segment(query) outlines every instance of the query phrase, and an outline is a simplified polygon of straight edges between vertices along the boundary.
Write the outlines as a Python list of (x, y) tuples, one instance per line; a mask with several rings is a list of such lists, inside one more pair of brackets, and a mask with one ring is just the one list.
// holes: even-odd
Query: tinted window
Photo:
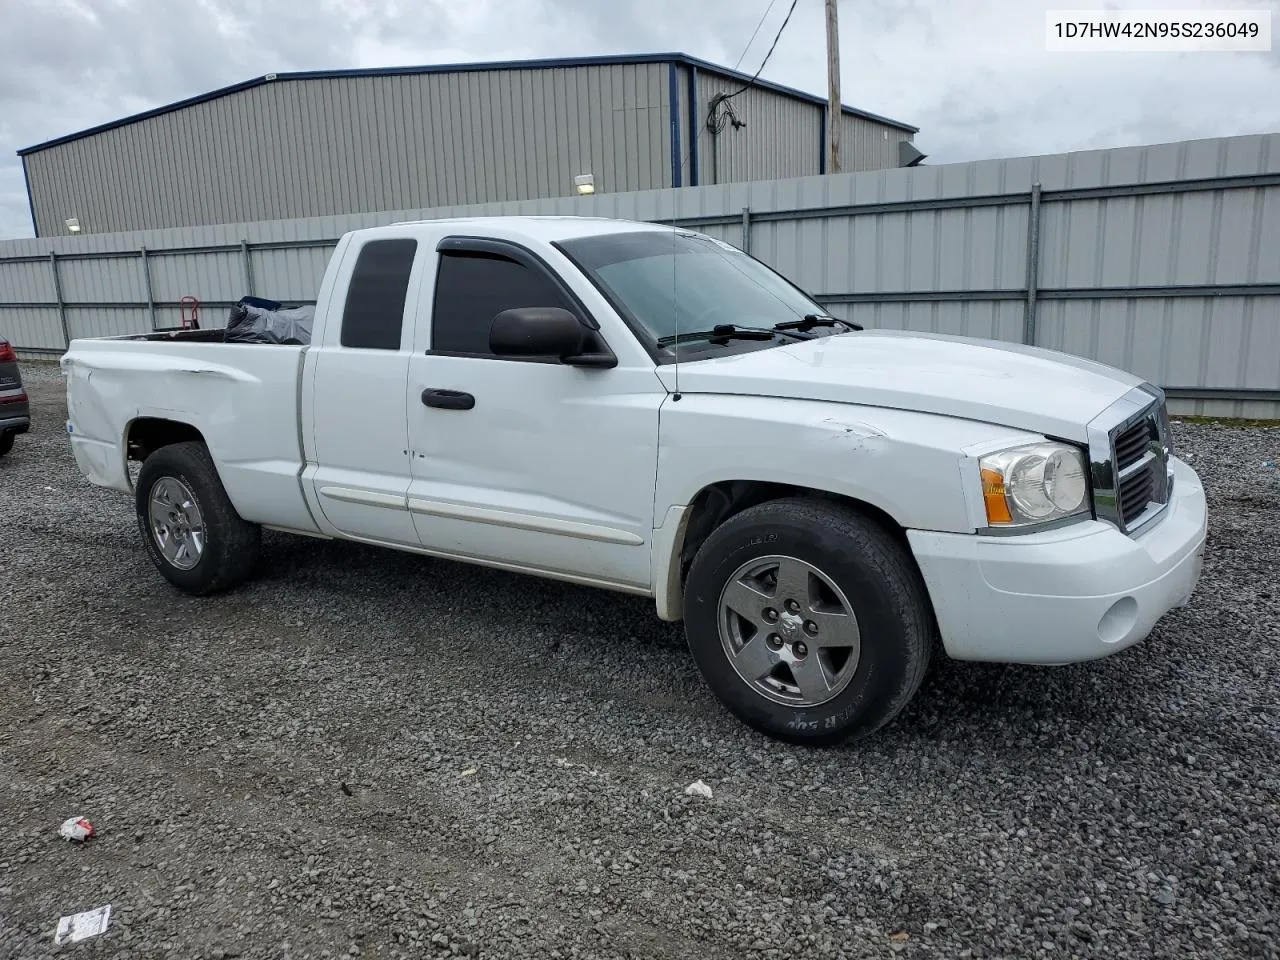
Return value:
[(492, 320), (499, 313), (508, 309), (532, 307), (557, 307), (574, 310), (549, 276), (511, 260), (492, 253), (443, 253), (440, 260), (432, 318), (432, 350), (473, 354), (489, 354), (489, 331)]
[(349, 286), (344, 310), (341, 335), (341, 346), (399, 350), (407, 289), (417, 244), (414, 239), (387, 239), (370, 241), (360, 250)]
[(635, 319), (654, 341), (680, 332), (689, 333), (724, 323), (764, 327), (825, 311), (822, 307), (773, 270), (731, 246), (703, 235), (653, 230), (591, 237), (564, 242), (559, 245), (572, 257), (622, 311)]

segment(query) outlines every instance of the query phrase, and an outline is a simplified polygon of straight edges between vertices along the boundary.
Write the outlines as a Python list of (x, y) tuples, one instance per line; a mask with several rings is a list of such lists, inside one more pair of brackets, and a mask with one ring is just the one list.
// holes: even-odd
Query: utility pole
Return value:
[(827, 154), (826, 173), (840, 173), (840, 149), (841, 105), (837, 0), (825, 0), (829, 98), (827, 114)]

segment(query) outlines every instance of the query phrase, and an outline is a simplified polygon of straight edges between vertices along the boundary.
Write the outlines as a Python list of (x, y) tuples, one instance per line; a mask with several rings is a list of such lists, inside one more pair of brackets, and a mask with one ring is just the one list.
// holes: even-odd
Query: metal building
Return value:
[[(825, 173), (826, 100), (761, 79), (743, 90), (751, 77), (683, 54), (663, 54), (271, 74), (21, 150), (36, 236), (125, 231), (555, 197), (577, 192), (574, 179), (590, 173), (597, 193), (802, 176)], [(910, 144), (917, 127), (846, 106), (842, 112), (840, 165), (844, 173), (909, 165), (923, 158)]]

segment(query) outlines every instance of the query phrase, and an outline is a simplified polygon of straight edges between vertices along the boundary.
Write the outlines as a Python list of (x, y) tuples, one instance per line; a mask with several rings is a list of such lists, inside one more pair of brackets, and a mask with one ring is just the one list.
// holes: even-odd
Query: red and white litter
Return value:
[(59, 835), (70, 841), (82, 842), (94, 836), (96, 832), (94, 827), (90, 821), (83, 817), (74, 817), (67, 820), (59, 827)]

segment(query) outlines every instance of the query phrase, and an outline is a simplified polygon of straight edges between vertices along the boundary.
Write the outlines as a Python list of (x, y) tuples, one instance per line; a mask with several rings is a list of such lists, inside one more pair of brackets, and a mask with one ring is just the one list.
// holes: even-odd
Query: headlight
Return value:
[(980, 463), (982, 490), (988, 524), (992, 527), (1005, 528), (1042, 524), (1090, 512), (1089, 486), (1083, 452), (1073, 446), (1054, 442), (1046, 442), (1019, 447), (982, 457)]

